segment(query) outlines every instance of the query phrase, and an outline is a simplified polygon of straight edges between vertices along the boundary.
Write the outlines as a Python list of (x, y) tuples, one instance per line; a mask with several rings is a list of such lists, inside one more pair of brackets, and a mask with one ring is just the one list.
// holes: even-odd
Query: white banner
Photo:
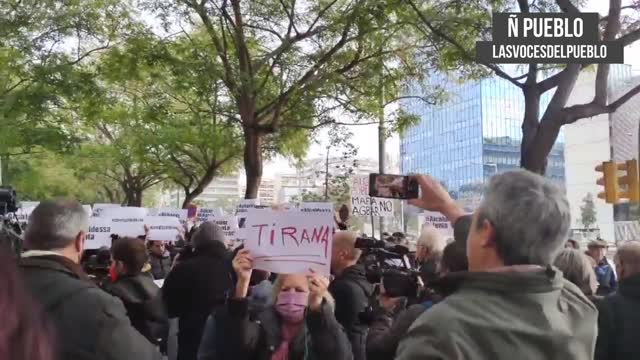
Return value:
[(248, 235), (245, 229), (246, 222), (247, 220), (247, 216), (250, 211), (254, 212), (256, 211), (268, 209), (269, 207), (258, 205), (258, 199), (241, 199), (236, 209), (236, 216), (238, 223), (238, 227), (237, 238), (239, 242), (244, 242)]
[(37, 201), (21, 201), (20, 204), (21, 207), (24, 208), (35, 208), (41, 202)]
[(148, 209), (135, 207), (110, 207), (102, 210), (100, 216), (102, 218), (111, 219), (112, 225), (113, 232), (121, 237), (127, 236), (134, 237), (144, 235), (144, 223), (147, 216)]
[(236, 217), (231, 215), (224, 215), (226, 216), (221, 216), (210, 219), (209, 221), (213, 222), (222, 229), (225, 235), (225, 239), (229, 242), (238, 242), (238, 223)]
[(354, 176), (352, 179), (351, 216), (369, 217), (373, 213), (373, 217), (394, 217), (394, 207), (392, 199), (378, 198), (373, 198), (369, 196), (369, 176)]
[(99, 217), (101, 216), (104, 209), (117, 207), (115, 208), (118, 208), (122, 206), (118, 204), (111, 204), (97, 203), (99, 204), (94, 204), (92, 210), (93, 214), (91, 214), (95, 217)]
[(110, 219), (101, 218), (95, 217), (89, 218), (89, 231), (87, 234), (85, 244), (85, 249), (97, 249), (103, 246), (111, 247), (111, 234), (115, 232), (112, 231), (112, 224)]
[(299, 208), (300, 212), (309, 213), (313, 213), (318, 214), (325, 213), (334, 214), (334, 204), (330, 202), (301, 202)]
[(254, 212), (247, 219), (247, 230), (248, 236), (244, 246), (250, 251), (256, 268), (277, 273), (307, 273), (311, 268), (326, 275), (330, 275), (331, 250), (332, 240), (335, 229), (333, 217), (329, 214), (312, 214), (300, 212), (265, 211)]
[(150, 216), (169, 217), (173, 217), (178, 219), (183, 226), (187, 221), (188, 211), (187, 209), (167, 208), (153, 208), (148, 210), (147, 215)]
[(223, 215), (222, 210), (219, 208), (198, 208), (197, 210), (196, 217), (198, 222), (204, 222), (212, 220)]
[(430, 224), (440, 232), (443, 236), (448, 237), (452, 237), (454, 233), (453, 228), (451, 224), (445, 216), (438, 212), (425, 211), (423, 215), (420, 216), (423, 218), (423, 224)]
[(181, 223), (177, 217), (167, 216), (148, 216), (144, 218), (144, 223), (149, 229), (148, 240), (159, 241), (176, 241), (176, 237), (180, 234)]

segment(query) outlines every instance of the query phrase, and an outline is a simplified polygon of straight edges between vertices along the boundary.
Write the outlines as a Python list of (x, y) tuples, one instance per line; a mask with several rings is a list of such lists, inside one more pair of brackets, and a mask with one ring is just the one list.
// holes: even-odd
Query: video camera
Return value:
[(356, 239), (355, 248), (359, 249), (363, 251), (360, 261), (365, 267), (366, 275), (368, 281), (373, 284), (379, 284), (386, 275), (392, 276), (397, 279), (402, 280), (398, 282), (414, 284), (411, 286), (405, 286), (397, 290), (393, 296), (401, 296), (415, 298), (420, 290), (419, 275), (419, 271), (413, 269), (408, 257), (410, 250), (406, 247), (370, 237), (360, 237)]
[(19, 256), (21, 249), (21, 241), (20, 236), (22, 233), (22, 229), (15, 213), (18, 209), (16, 192), (12, 187), (4, 186), (0, 186), (0, 246), (7, 249), (17, 256)]

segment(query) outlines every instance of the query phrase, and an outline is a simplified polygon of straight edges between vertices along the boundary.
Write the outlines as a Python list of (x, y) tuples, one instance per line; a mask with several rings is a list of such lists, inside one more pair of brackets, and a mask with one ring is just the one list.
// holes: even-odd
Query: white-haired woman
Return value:
[(433, 258), (439, 258), (447, 244), (446, 240), (440, 232), (436, 228), (429, 224), (425, 224), (422, 229), (416, 245), (416, 263), (421, 266)]
[(248, 250), (242, 249), (233, 260), (233, 267), (238, 277), (234, 296), (227, 301), (228, 320), (225, 326), (225, 337), (227, 345), (222, 358), (232, 360), (298, 360), (315, 359), (348, 360), (353, 358), (348, 338), (334, 317), (331, 298), (327, 290), (329, 282), (325, 277), (313, 272), (309, 275), (296, 274), (280, 275), (274, 285), (274, 305), (251, 319), (249, 313), (247, 296), (249, 281), (253, 267), (253, 260)]
[(566, 248), (559, 253), (554, 262), (555, 266), (562, 271), (564, 278), (576, 285), (586, 295), (593, 298), (596, 293), (598, 286), (598, 282), (589, 257), (578, 250)]

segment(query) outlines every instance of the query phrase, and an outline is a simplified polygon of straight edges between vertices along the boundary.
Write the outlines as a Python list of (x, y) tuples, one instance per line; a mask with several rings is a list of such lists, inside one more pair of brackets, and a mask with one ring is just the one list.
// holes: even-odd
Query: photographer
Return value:
[(344, 328), (351, 343), (355, 360), (364, 360), (366, 349), (367, 325), (361, 322), (359, 315), (368, 307), (370, 298), (373, 294), (373, 287), (367, 280), (364, 265), (357, 263), (362, 251), (354, 247), (357, 239), (356, 233), (345, 231), (335, 233), (332, 246), (331, 269), (336, 279), (329, 285), (329, 290), (335, 300), (335, 317)]

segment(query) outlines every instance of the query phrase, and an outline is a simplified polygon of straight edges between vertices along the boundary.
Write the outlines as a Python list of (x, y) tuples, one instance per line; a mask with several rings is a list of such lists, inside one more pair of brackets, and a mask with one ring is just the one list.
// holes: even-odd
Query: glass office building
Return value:
[[(404, 111), (418, 115), (420, 119), (419, 123), (406, 131), (401, 137), (400, 145), (401, 169), (403, 173), (422, 173), (429, 174), (440, 180), (447, 188), (453, 197), (470, 211), (479, 204), (484, 182), (494, 174), (519, 167), (520, 159), (521, 126), (524, 109), (524, 100), (521, 90), (507, 81), (498, 77), (461, 83), (443, 76), (432, 76), (429, 82), (430, 87), (437, 86), (444, 89), (446, 94), (446, 101), (437, 106), (428, 105), (419, 100), (406, 100), (401, 105)], [(548, 158), (547, 175), (564, 184), (564, 155), (561, 135)], [(540, 113), (544, 112), (553, 93), (549, 92), (542, 98)], [(423, 89), (416, 85), (410, 92), (415, 93)]]

